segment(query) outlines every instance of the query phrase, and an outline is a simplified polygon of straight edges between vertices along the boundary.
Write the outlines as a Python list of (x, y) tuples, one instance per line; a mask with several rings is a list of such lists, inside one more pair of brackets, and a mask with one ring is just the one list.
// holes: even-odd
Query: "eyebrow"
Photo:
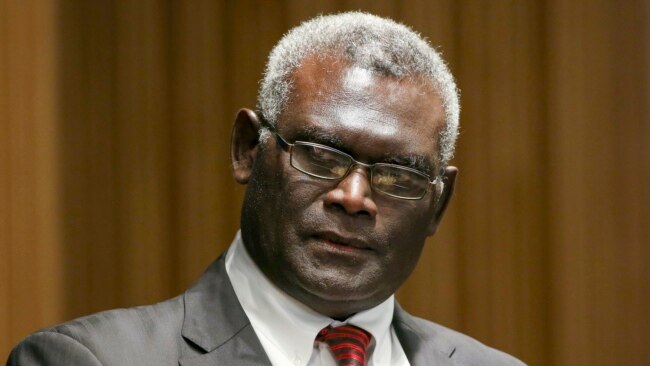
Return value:
[(343, 149), (343, 143), (341, 139), (336, 135), (330, 132), (325, 131), (318, 129), (314, 127), (306, 127), (297, 132), (296, 140), (303, 140), (318, 143), (339, 149)]
[(427, 158), (420, 156), (411, 154), (406, 156), (398, 156), (387, 154), (384, 159), (384, 162), (408, 167), (419, 171), (432, 177), (432, 165)]

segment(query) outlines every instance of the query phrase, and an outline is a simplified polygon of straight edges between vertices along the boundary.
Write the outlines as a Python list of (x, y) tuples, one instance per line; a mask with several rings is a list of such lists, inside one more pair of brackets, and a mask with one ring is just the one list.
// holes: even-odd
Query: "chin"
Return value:
[(363, 295), (358, 292), (341, 291), (340, 293), (322, 292), (318, 293), (314, 292), (309, 293), (311, 296), (305, 299), (299, 300), (307, 306), (319, 313), (337, 320), (343, 320), (354, 314), (371, 308), (383, 302), (388, 296), (377, 298), (374, 296), (369, 296)]
[(392, 291), (378, 291), (380, 286), (364, 283), (357, 286), (353, 286), (349, 283), (341, 283), (326, 276), (320, 278), (316, 277), (300, 278), (296, 278), (299, 286), (293, 288), (289, 294), (307, 306), (322, 314), (332, 317), (340, 317), (343, 315), (349, 315), (378, 305), (391, 295)]

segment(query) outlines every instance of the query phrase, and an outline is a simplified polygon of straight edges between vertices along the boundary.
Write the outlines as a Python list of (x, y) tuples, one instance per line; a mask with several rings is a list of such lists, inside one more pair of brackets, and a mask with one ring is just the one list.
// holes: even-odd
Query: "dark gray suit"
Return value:
[[(213, 263), (195, 285), (182, 295), (158, 304), (128, 309), (111, 310), (81, 318), (32, 334), (15, 347), (9, 358), (7, 365), (177, 365), (187, 366), (212, 365), (271, 365), (249, 321), (237, 299), (225, 269), (223, 256)], [(433, 323), (411, 316), (397, 305), (394, 314), (393, 326), (411, 365), (523, 365), (519, 361), (501, 352), (488, 347), (466, 336)]]

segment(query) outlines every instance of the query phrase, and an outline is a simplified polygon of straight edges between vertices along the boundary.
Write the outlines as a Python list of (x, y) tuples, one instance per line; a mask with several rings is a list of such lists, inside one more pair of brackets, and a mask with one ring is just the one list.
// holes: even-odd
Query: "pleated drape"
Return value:
[(258, 84), (269, 49), (289, 28), (316, 14), (360, 8), (407, 23), (440, 47), (462, 90), (461, 136), (454, 164), (461, 168), (457, 193), (437, 235), (428, 242), (417, 270), (398, 295), (403, 305), (414, 313), (462, 331), (535, 365), (640, 365), (650, 363), (650, 139), (650, 5), (645, 0), (543, 1), (440, 0), (324, 1), (174, 1), (170, 0), (112, 1), (0, 0), (0, 360), (5, 358), (13, 344), (35, 329), (98, 310), (155, 302), (182, 292), (229, 243), (237, 228), (243, 189), (230, 177), (229, 154), (230, 126), (238, 107), (254, 107)]

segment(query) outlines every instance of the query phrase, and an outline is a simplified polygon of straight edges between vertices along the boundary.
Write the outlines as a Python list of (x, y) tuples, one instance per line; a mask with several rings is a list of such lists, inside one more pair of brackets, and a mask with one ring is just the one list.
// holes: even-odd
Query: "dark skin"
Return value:
[[(309, 176), (290, 166), (288, 153), (271, 138), (261, 147), (258, 140), (261, 121), (253, 111), (243, 108), (237, 115), (232, 137), (233, 176), (238, 183), (247, 184), (241, 219), (242, 236), (248, 252), (265, 275), (283, 291), (317, 312), (336, 319), (344, 319), (355, 313), (378, 305), (395, 292), (412, 272), (419, 258), (426, 238), (434, 234), (447, 206), (453, 190), (457, 168), (446, 167), (443, 174), (444, 185), (431, 190), (420, 200), (411, 201), (397, 199), (371, 190), (368, 169), (357, 165), (343, 180), (329, 181)], [(438, 169), (436, 138), (444, 119), (440, 98), (429, 83), (419, 79), (399, 79), (377, 75), (335, 59), (307, 59), (293, 74), (293, 89), (290, 100), (278, 119), (277, 131), (290, 142), (298, 140), (322, 143), (346, 152), (363, 163), (419, 161), (427, 174), (433, 177)]]

